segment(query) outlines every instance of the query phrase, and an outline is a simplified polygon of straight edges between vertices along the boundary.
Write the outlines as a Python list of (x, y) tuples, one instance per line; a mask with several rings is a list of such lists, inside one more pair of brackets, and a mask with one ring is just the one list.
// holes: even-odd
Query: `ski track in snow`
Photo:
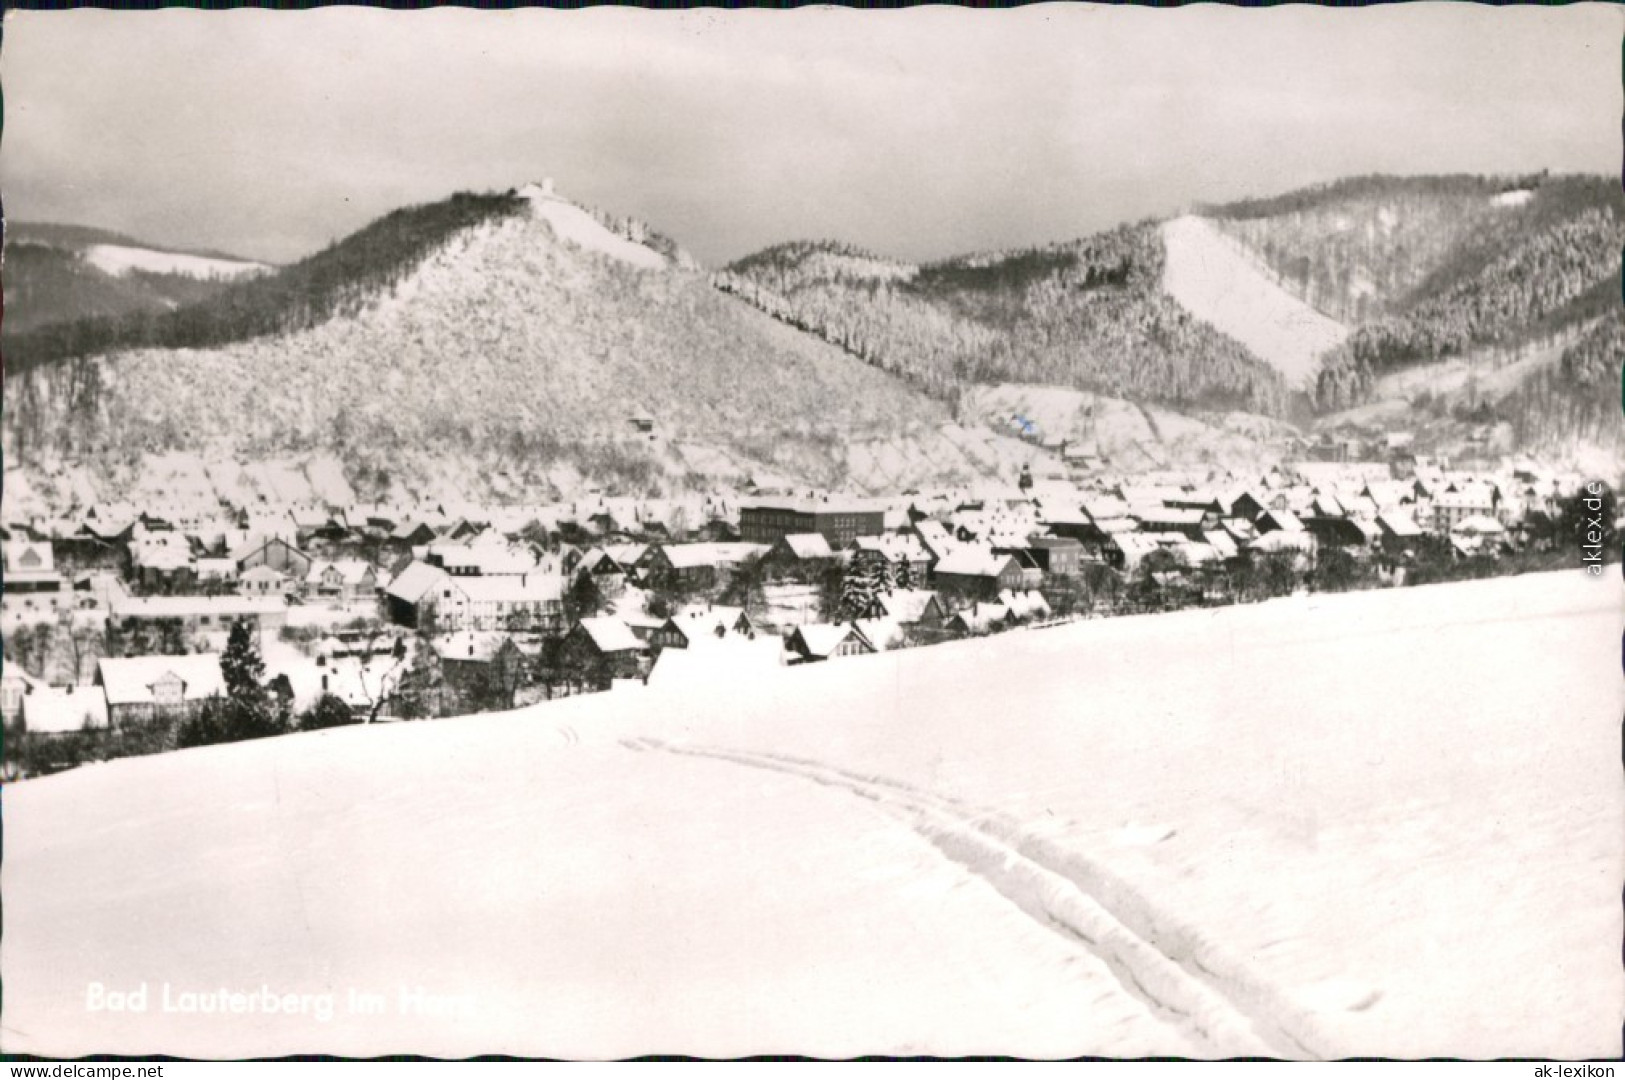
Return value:
[(720, 760), (747, 767), (785, 773), (870, 800), (990, 886), (1037, 923), (1079, 944), (1107, 965), (1128, 993), (1146, 1005), (1153, 1014), (1219, 1057), (1334, 1058), (1330, 1041), (1310, 1014), (1191, 928), (1179, 926), (1141, 894), (1091, 860), (1028, 831), (1007, 815), (977, 808), (883, 777), (858, 775), (824, 764), (790, 756), (677, 745), (646, 737), (621, 740), (625, 748)]

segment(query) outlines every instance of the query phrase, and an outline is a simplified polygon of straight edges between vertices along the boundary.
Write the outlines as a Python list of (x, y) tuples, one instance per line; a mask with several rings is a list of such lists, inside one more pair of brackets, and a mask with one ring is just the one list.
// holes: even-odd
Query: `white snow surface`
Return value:
[[(760, 673), (747, 682), (620, 690), (494, 715), (354, 728), (107, 763), (7, 788), (4, 1048), (59, 1057), (103, 1052), (229, 1055), (422, 1053), (616, 1057), (642, 1053), (975, 1054), (1229, 1057), (1603, 1057), (1617, 1054), (1625, 980), (1618, 964), (1625, 797), (1617, 765), (1619, 582), (1572, 572), (1084, 623)], [(185, 991), (333, 995), (336, 1016), (164, 1013), (164, 984), (174, 1004)], [(87, 1011), (88, 985), (133, 990), (147, 983), (146, 1014)], [(348, 1013), (349, 990), (383, 994), (377, 1015)], [(421, 1016), (416, 989), (467, 1008)]]
[(536, 185), (529, 185), (520, 191), (531, 203), (533, 214), (548, 223), (558, 237), (582, 249), (599, 253), (643, 269), (664, 269), (669, 265), (664, 256), (648, 248), (618, 236), (606, 228), (584, 210), (569, 202), (544, 192)]
[(1350, 332), (1341, 323), (1319, 312), (1285, 290), (1253, 256), (1203, 218), (1186, 214), (1162, 225), (1165, 254), (1163, 289), (1191, 314), (1239, 342), (1253, 354), (1277, 370), (1292, 388), (1308, 388), (1320, 370), (1319, 357), (1342, 342)]
[(85, 249), (84, 258), (100, 270), (114, 276), (124, 276), (136, 270), (152, 273), (179, 275), (202, 279), (234, 278), (265, 272), (271, 268), (264, 263), (218, 258), (112, 244), (95, 244)]

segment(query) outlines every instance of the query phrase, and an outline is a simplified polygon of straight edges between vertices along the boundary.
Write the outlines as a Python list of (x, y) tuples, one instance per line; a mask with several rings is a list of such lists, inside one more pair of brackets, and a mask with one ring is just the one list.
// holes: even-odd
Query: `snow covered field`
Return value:
[(263, 263), (218, 258), (111, 244), (95, 244), (85, 250), (85, 259), (102, 271), (114, 276), (123, 276), (137, 270), (149, 273), (180, 275), (204, 279), (218, 278), (227, 279), (261, 273), (271, 269)]
[[(4, 1049), (60, 1054), (106, 1051), (208, 1054), (509, 1052), (574, 1057), (666, 1052), (727, 1056), (765, 1051), (1128, 1056), (1607, 1056), (1619, 1053), (1622, 821), (1619, 582), (1576, 572), (1086, 623), (769, 673), (747, 686), (630, 689), (489, 716), (318, 733), (95, 766), (6, 790)], [(130, 990), (147, 984), (146, 1013), (88, 1011), (87, 988)], [(221, 1015), (162, 1011), (174, 1007), (225, 986), (257, 1011)], [(263, 992), (308, 996), (268, 1017)], [(350, 991), (379, 994), (374, 1011), (351, 1012)]]

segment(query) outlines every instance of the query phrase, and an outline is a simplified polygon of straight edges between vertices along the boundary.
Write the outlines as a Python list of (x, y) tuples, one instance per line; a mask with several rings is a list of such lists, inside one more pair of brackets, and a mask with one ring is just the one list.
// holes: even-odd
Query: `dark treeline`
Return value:
[(1322, 208), (1326, 205), (1377, 196), (1384, 197), (1401, 194), (1489, 197), (1506, 191), (1533, 188), (1545, 182), (1548, 174), (1544, 172), (1516, 177), (1491, 177), (1460, 174), (1406, 177), (1372, 174), (1345, 178), (1275, 196), (1240, 200), (1224, 204), (1199, 206), (1199, 212), (1206, 216), (1241, 220), (1282, 216)]

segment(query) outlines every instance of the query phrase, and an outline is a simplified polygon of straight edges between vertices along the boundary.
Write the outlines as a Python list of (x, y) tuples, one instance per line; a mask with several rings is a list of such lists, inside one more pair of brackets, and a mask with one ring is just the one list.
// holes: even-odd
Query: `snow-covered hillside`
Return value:
[(534, 215), (548, 223), (558, 237), (582, 249), (595, 252), (642, 269), (665, 269), (668, 260), (656, 252), (612, 233), (585, 211), (553, 193), (550, 188), (532, 184), (519, 189), (519, 194), (530, 201)]
[(1163, 289), (1195, 317), (1217, 328), (1273, 367), (1296, 389), (1310, 387), (1319, 371), (1318, 357), (1347, 338), (1348, 328), (1308, 306), (1281, 287), (1251, 255), (1203, 218), (1187, 215), (1166, 222), (1161, 229), (1166, 255)]
[[(766, 673), (734, 684), (624, 690), (484, 717), (342, 730), (109, 763), (7, 788), (4, 1049), (49, 1054), (505, 1053), (578, 1057), (664, 1052), (725, 1056), (765, 1052), (1056, 1055), (1602, 1057), (1617, 1054), (1625, 981), (1618, 964), (1625, 799), (1618, 777), (1618, 582), (1568, 573), (1095, 622)], [(163, 1013), (165, 983), (171, 996), (217, 990), (311, 995), (294, 1015)], [(87, 986), (128, 990), (148, 985), (146, 1014), (87, 1011)], [(349, 990), (381, 995), (376, 1013), (352, 1012)]]
[(95, 244), (84, 249), (85, 260), (102, 271), (119, 278), (135, 271), (157, 274), (171, 274), (203, 279), (228, 279), (266, 272), (271, 268), (261, 263), (110, 244)]
[[(963, 481), (984, 475), (982, 462), (1014, 456), (987, 432), (969, 436), (949, 425), (948, 409), (901, 381), (709, 287), (703, 275), (612, 232), (586, 211), (537, 189), (529, 209), (457, 230), (387, 287), (364, 292), (318, 325), (202, 348), (136, 348), (28, 372), (8, 401), (8, 450), (42, 473), (61, 467), (63, 482), (31, 485), (43, 500), (56, 488), (122, 491), (157, 458), (180, 453), (215, 466), (273, 462), (299, 472), (312, 455), (333, 454), (346, 463), (349, 483), (372, 494), (512, 498), (570, 494), (570, 483), (647, 490), (712, 477), (718, 484), (771, 471), (811, 485), (893, 490), (934, 480)], [(629, 418), (645, 411), (656, 421), (656, 439), (635, 431)], [(74, 458), (53, 454), (63, 443), (74, 446)]]

